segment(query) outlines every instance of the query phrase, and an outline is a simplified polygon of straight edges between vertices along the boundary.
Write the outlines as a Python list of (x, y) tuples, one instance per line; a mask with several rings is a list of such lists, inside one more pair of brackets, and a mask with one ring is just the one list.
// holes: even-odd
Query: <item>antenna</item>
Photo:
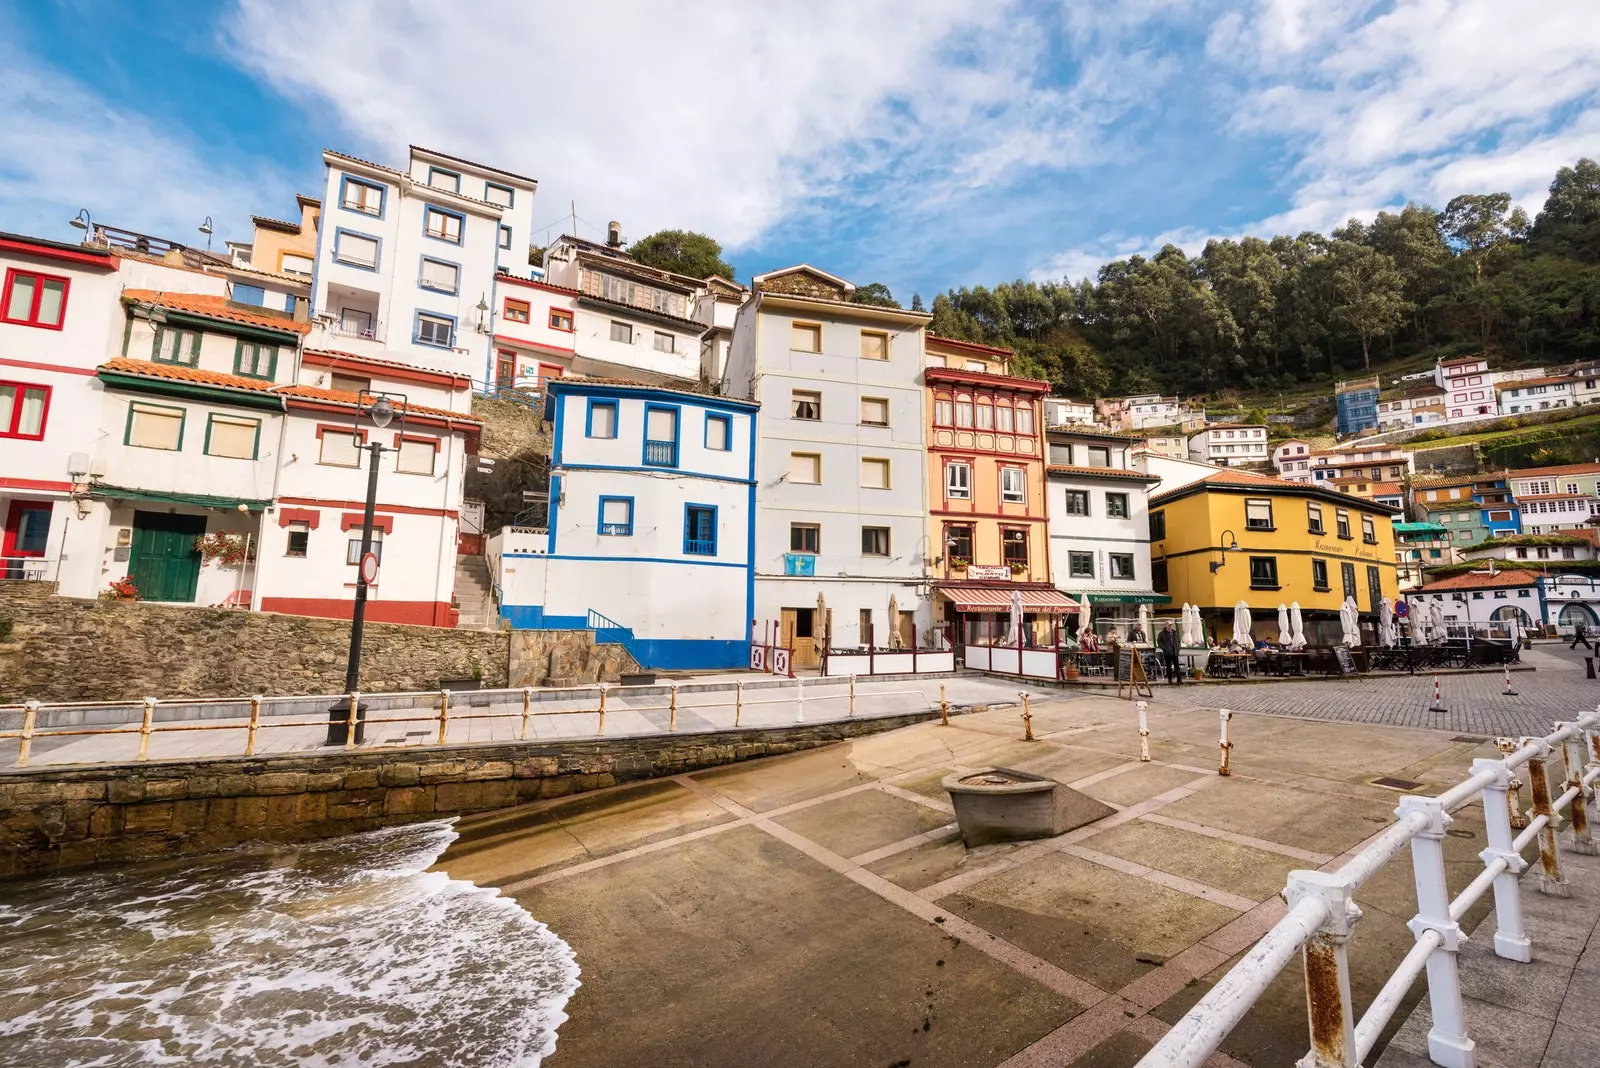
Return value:
[(574, 238), (578, 237), (576, 225), (575, 204), (575, 199), (568, 202), (571, 212), (571, 233)]

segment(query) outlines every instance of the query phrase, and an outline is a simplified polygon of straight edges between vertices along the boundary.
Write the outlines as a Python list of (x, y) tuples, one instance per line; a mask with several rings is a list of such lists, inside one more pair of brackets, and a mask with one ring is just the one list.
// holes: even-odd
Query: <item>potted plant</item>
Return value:
[(1021, 575), (1027, 572), (1028, 566), (1025, 562), (1019, 561), (1010, 561), (1009, 566), (1012, 576)]
[(138, 590), (131, 576), (126, 575), (119, 579), (112, 581), (101, 594), (101, 599), (120, 601), (133, 601), (138, 599)]
[(960, 571), (964, 572), (967, 568), (970, 562), (968, 558), (956, 556), (952, 556), (949, 561), (949, 566), (952, 571)]
[(208, 561), (214, 559), (223, 567), (237, 567), (254, 554), (247, 549), (247, 543), (245, 537), (241, 535), (216, 532), (199, 536), (194, 541), (194, 548)]

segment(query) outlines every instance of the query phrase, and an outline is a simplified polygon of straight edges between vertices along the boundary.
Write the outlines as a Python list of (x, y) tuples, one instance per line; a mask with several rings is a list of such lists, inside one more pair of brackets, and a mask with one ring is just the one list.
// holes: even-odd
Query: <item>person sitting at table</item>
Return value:
[(1085, 628), (1080, 634), (1079, 639), (1079, 643), (1081, 651), (1088, 652), (1096, 652), (1100, 651), (1099, 643), (1096, 635), (1092, 630)]
[(1256, 651), (1272, 651), (1273, 647), (1266, 639), (1262, 638), (1263, 639), (1258, 639), (1254, 647)]
[(1135, 623), (1131, 629), (1129, 637), (1130, 644), (1138, 644), (1147, 642), (1145, 633), (1143, 629), (1139, 624)]

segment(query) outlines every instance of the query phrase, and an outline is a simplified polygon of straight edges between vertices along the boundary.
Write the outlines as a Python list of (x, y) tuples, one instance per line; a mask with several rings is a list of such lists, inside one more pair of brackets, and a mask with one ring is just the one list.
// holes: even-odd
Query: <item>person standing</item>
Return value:
[(1158, 635), (1157, 641), (1168, 683), (1181, 684), (1182, 679), (1179, 661), (1179, 639), (1172, 622), (1168, 620)]
[(1589, 639), (1589, 633), (1586, 624), (1580, 621), (1576, 624), (1574, 632), (1574, 637), (1569, 649), (1575, 649), (1580, 642), (1592, 651), (1594, 648)]

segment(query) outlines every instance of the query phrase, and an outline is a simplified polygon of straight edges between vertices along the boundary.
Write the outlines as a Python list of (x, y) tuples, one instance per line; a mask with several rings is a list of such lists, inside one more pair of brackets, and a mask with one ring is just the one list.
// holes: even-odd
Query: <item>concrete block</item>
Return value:
[(180, 778), (161, 779), (147, 780), (145, 784), (145, 800), (170, 800), (188, 796), (188, 783), (186, 779)]
[(379, 786), (379, 774), (377, 769), (367, 768), (350, 770), (343, 775), (342, 786), (344, 790), (361, 790), (374, 788)]
[(479, 781), (511, 778), (513, 772), (512, 765), (509, 761), (492, 761), (475, 762), (466, 769), (466, 781)]
[(156, 802), (130, 806), (125, 810), (123, 827), (126, 833), (137, 833), (170, 830), (173, 818), (174, 808), (173, 802)]
[(419, 781), (420, 773), (420, 765), (413, 763), (400, 763), (385, 766), (379, 770), (379, 782), (385, 786), (407, 786), (414, 785)]
[(1113, 814), (1115, 810), (1106, 804), (1044, 776), (1003, 768), (992, 768), (969, 773), (956, 773), (945, 777), (940, 784), (949, 795), (967, 847), (973, 847), (994, 842), (1055, 836)]

